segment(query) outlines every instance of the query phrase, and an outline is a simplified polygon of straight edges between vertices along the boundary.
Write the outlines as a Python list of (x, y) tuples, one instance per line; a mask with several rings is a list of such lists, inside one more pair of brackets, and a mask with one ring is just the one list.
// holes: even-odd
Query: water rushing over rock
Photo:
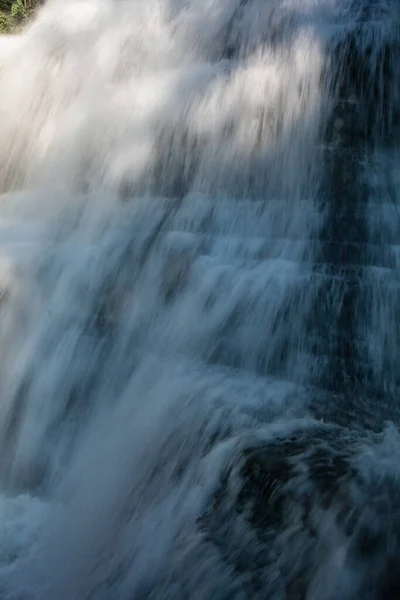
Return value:
[(400, 468), (400, 323), (400, 143), (400, 13), (397, 0), (49, 0), (25, 34), (0, 40), (0, 597), (4, 600), (184, 600), (190, 598), (300, 600), (395, 600), (400, 595)]

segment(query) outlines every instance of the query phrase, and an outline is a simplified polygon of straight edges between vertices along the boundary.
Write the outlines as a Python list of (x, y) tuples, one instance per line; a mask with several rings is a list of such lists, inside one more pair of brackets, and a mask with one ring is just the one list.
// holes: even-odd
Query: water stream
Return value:
[(49, 0), (24, 33), (0, 39), (0, 600), (396, 600), (400, 594), (400, 149), (400, 12), (397, 0)]

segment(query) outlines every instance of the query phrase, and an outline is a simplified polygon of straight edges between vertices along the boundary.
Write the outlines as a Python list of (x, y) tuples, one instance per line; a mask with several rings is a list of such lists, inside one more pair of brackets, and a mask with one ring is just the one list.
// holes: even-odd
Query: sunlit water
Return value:
[(0, 41), (0, 600), (246, 600), (394, 600), (400, 597), (400, 313), (400, 151), (398, 130), (400, 101), (400, 11), (396, 0), (50, 0), (26, 33)]

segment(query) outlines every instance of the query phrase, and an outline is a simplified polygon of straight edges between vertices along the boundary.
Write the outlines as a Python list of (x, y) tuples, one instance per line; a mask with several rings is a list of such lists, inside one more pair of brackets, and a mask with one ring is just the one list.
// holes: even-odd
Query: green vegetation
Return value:
[(40, 4), (41, 4), (41, 0), (0, 0), (0, 33), (11, 33), (17, 31), (26, 24)]

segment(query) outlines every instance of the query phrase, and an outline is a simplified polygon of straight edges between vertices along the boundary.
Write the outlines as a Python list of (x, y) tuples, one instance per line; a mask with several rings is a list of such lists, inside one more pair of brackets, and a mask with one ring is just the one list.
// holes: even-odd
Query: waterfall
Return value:
[(397, 0), (49, 0), (23, 33), (0, 39), (0, 600), (247, 600), (396, 600), (400, 593), (400, 403), (400, 12)]

